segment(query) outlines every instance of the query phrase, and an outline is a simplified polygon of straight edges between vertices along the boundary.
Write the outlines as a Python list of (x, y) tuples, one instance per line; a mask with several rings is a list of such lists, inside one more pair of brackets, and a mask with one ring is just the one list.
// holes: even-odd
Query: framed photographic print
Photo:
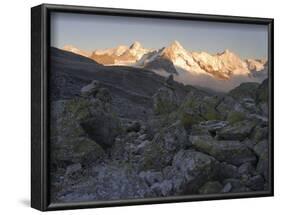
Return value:
[(31, 31), (32, 115), (31, 166), (31, 207), (44, 211), (50, 210), (129, 205), (272, 196), (273, 192), (273, 19), (147, 11), (43, 4), (32, 8)]

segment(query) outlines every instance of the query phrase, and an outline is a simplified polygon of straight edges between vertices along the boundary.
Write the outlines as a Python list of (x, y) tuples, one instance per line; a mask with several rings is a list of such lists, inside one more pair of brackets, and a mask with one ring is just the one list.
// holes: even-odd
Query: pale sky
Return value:
[(241, 24), (178, 20), (158, 19), (152, 18), (128, 17), (69, 13), (62, 13), (52, 12), (51, 17), (51, 46), (62, 48), (65, 44), (70, 44), (84, 50), (91, 51), (97, 49), (112, 48), (121, 45), (129, 45), (138, 40), (146, 48), (162, 48), (175, 40), (179, 41), (186, 50), (191, 51), (206, 51), (214, 54), (229, 49), (243, 58), (267, 58), (268, 44), (267, 25)]

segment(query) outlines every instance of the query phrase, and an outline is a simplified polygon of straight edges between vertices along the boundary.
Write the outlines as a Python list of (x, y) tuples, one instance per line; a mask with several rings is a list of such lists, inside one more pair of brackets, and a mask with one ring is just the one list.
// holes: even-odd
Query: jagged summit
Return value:
[(169, 47), (177, 49), (184, 49), (182, 45), (181, 45), (179, 41), (175, 40), (171, 43), (170, 44), (168, 47)]
[(229, 49), (225, 49), (221, 54), (231, 54), (232, 53)]
[(132, 43), (130, 47), (130, 49), (138, 49), (142, 48), (142, 44), (138, 41), (136, 41)]
[[(176, 40), (174, 40), (165, 47), (157, 50), (154, 49), (144, 48), (139, 41), (134, 41), (130, 46), (120, 45), (114, 48), (104, 49), (99, 49), (94, 51), (90, 54), (70, 45), (63, 47), (64, 50), (76, 53), (90, 58), (104, 65), (127, 65), (141, 67), (146, 67), (146, 65), (154, 65), (157, 69), (159, 62), (164, 65), (169, 65), (168, 61), (178, 70), (182, 70), (193, 75), (206, 75), (219, 80), (228, 80), (233, 76), (239, 75), (240, 76), (249, 76), (253, 72), (264, 71), (267, 60), (261, 59), (248, 59), (244, 60), (239, 57), (239, 55), (228, 49), (216, 54), (211, 54), (205, 51), (195, 52), (190, 52), (184, 48), (180, 42)], [(165, 61), (161, 61), (162, 58)], [(157, 61), (154, 64), (153, 61)], [(166, 61), (166, 63), (162, 62)], [(170, 64), (169, 68), (171, 68)]]

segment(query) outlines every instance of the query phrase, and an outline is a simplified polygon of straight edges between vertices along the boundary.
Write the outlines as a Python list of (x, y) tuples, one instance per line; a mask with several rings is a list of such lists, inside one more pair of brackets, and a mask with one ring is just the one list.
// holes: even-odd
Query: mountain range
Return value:
[(166, 76), (173, 74), (176, 81), (186, 84), (196, 85), (203, 87), (209, 87), (218, 91), (227, 91), (237, 86), (243, 82), (257, 82), (261, 83), (267, 76), (267, 60), (263, 59), (243, 59), (237, 54), (227, 49), (221, 53), (213, 54), (203, 51), (199, 52), (189, 51), (184, 48), (178, 41), (174, 41), (165, 47), (158, 49), (144, 48), (141, 43), (136, 41), (129, 46), (121, 45), (114, 48), (104, 49), (103, 50), (97, 49), (92, 52), (88, 52), (75, 47), (72, 45), (66, 45), (62, 49), (91, 59), (106, 66), (112, 66), (112, 65), (137, 67), (151, 70), (159, 75)]

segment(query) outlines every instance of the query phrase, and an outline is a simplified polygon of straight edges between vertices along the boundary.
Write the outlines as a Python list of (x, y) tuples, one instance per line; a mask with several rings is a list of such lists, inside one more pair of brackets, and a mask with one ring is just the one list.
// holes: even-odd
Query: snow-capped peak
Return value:
[(161, 54), (162, 57), (171, 61), (172, 61), (175, 66), (179, 68), (190, 72), (196, 74), (204, 73), (204, 72), (194, 60), (192, 54), (183, 48), (183, 46), (177, 41), (175, 41), (170, 44), (170, 45), (163, 49), (162, 53)]
[(249, 70), (253, 71), (257, 71), (257, 72), (261, 71), (265, 68), (266, 60), (260, 59), (262, 60), (250, 59), (246, 59), (245, 62), (247, 63)]
[(68, 44), (69, 45), (64, 45), (62, 49), (63, 50), (74, 53), (80, 55), (85, 56), (83, 57), (88, 57), (90, 56), (90, 52), (89, 52), (82, 50), (79, 49), (72, 45)]
[(171, 48), (177, 50), (184, 50), (183, 46), (181, 45), (179, 41), (175, 40), (168, 46)]
[(193, 56), (195, 60), (200, 66), (203, 69), (207, 72), (220, 79), (229, 79), (231, 75), (248, 75), (250, 71), (249, 71), (246, 63), (238, 56), (234, 53), (227, 49), (226, 50), (220, 53), (214, 55), (204, 52), (197, 53), (193, 53)]
[(179, 41), (175, 40), (167, 46), (157, 50), (145, 48), (142, 45), (139, 41), (133, 42), (129, 47), (125, 45), (120, 45), (114, 48), (95, 50), (92, 55), (71, 45), (67, 45), (62, 49), (85, 56), (105, 65), (131, 65), (145, 67), (145, 65), (154, 61), (161, 62), (161, 58), (172, 62), (176, 69), (183, 72), (185, 71), (194, 75), (207, 75), (217, 79), (222, 79), (227, 80), (236, 75), (248, 76), (254, 71), (263, 71), (265, 68), (266, 60), (259, 60), (251, 59), (243, 60), (236, 54), (228, 49), (216, 54), (211, 54), (207, 52), (190, 52), (183, 47)]
[(132, 43), (130, 47), (130, 49), (141, 49), (142, 47), (141, 43), (138, 41), (136, 41)]

